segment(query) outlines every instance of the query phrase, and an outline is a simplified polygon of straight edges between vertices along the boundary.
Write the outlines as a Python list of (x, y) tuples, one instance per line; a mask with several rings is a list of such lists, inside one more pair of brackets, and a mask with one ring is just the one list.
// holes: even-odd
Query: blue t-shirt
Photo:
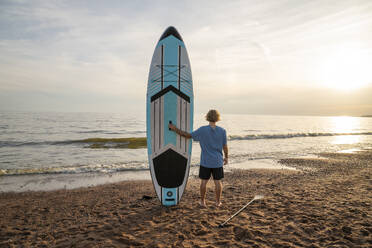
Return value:
[(200, 142), (201, 152), (200, 165), (210, 168), (217, 168), (223, 166), (223, 156), (222, 152), (223, 146), (227, 144), (226, 133), (225, 129), (217, 126), (213, 128), (209, 125), (203, 126), (191, 133), (192, 139)]

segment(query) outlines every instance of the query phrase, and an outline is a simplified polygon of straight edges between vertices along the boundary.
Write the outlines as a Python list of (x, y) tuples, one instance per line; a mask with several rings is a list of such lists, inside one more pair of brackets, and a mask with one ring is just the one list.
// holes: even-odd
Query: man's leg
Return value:
[(221, 180), (214, 180), (215, 186), (216, 202), (217, 207), (222, 205), (221, 201), (222, 191), (222, 184)]
[(202, 179), (201, 178), (200, 190), (200, 194), (201, 200), (200, 202), (202, 206), (206, 206), (205, 198), (206, 196), (206, 186), (208, 182), (208, 180)]

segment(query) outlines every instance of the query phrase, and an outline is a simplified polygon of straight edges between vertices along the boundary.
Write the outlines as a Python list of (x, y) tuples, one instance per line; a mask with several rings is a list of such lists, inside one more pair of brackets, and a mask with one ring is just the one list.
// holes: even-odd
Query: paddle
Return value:
[(264, 196), (262, 195), (255, 195), (253, 199), (244, 206), (239, 210), (235, 213), (228, 219), (217, 227), (222, 228), (223, 228), (227, 222), (228, 222), (239, 214), (249, 205), (254, 201), (257, 200), (264, 198)]

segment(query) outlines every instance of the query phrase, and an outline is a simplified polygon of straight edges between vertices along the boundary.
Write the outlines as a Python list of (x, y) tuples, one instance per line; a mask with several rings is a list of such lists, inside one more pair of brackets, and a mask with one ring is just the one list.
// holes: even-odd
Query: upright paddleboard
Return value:
[(190, 164), (192, 145), (191, 140), (183, 138), (167, 128), (170, 122), (182, 130), (190, 133), (193, 128), (193, 88), (191, 70), (190, 64), (186, 48), (182, 38), (178, 32), (174, 27), (168, 27), (162, 35), (155, 48), (150, 67), (147, 91), (147, 142), (149, 165), (153, 184), (157, 195), (162, 204), (166, 206), (170, 206), (178, 204), (184, 192), (188, 179)]

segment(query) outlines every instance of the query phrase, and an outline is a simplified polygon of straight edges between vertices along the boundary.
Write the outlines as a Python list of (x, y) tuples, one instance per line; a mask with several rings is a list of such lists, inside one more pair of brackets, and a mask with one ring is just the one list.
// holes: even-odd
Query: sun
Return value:
[(356, 49), (343, 47), (338, 49), (329, 55), (321, 61), (319, 61), (320, 70), (318, 81), (322, 86), (333, 89), (345, 91), (354, 90), (359, 89), (369, 84), (372, 84), (372, 74), (371, 69), (372, 59), (372, 55), (359, 49)]

